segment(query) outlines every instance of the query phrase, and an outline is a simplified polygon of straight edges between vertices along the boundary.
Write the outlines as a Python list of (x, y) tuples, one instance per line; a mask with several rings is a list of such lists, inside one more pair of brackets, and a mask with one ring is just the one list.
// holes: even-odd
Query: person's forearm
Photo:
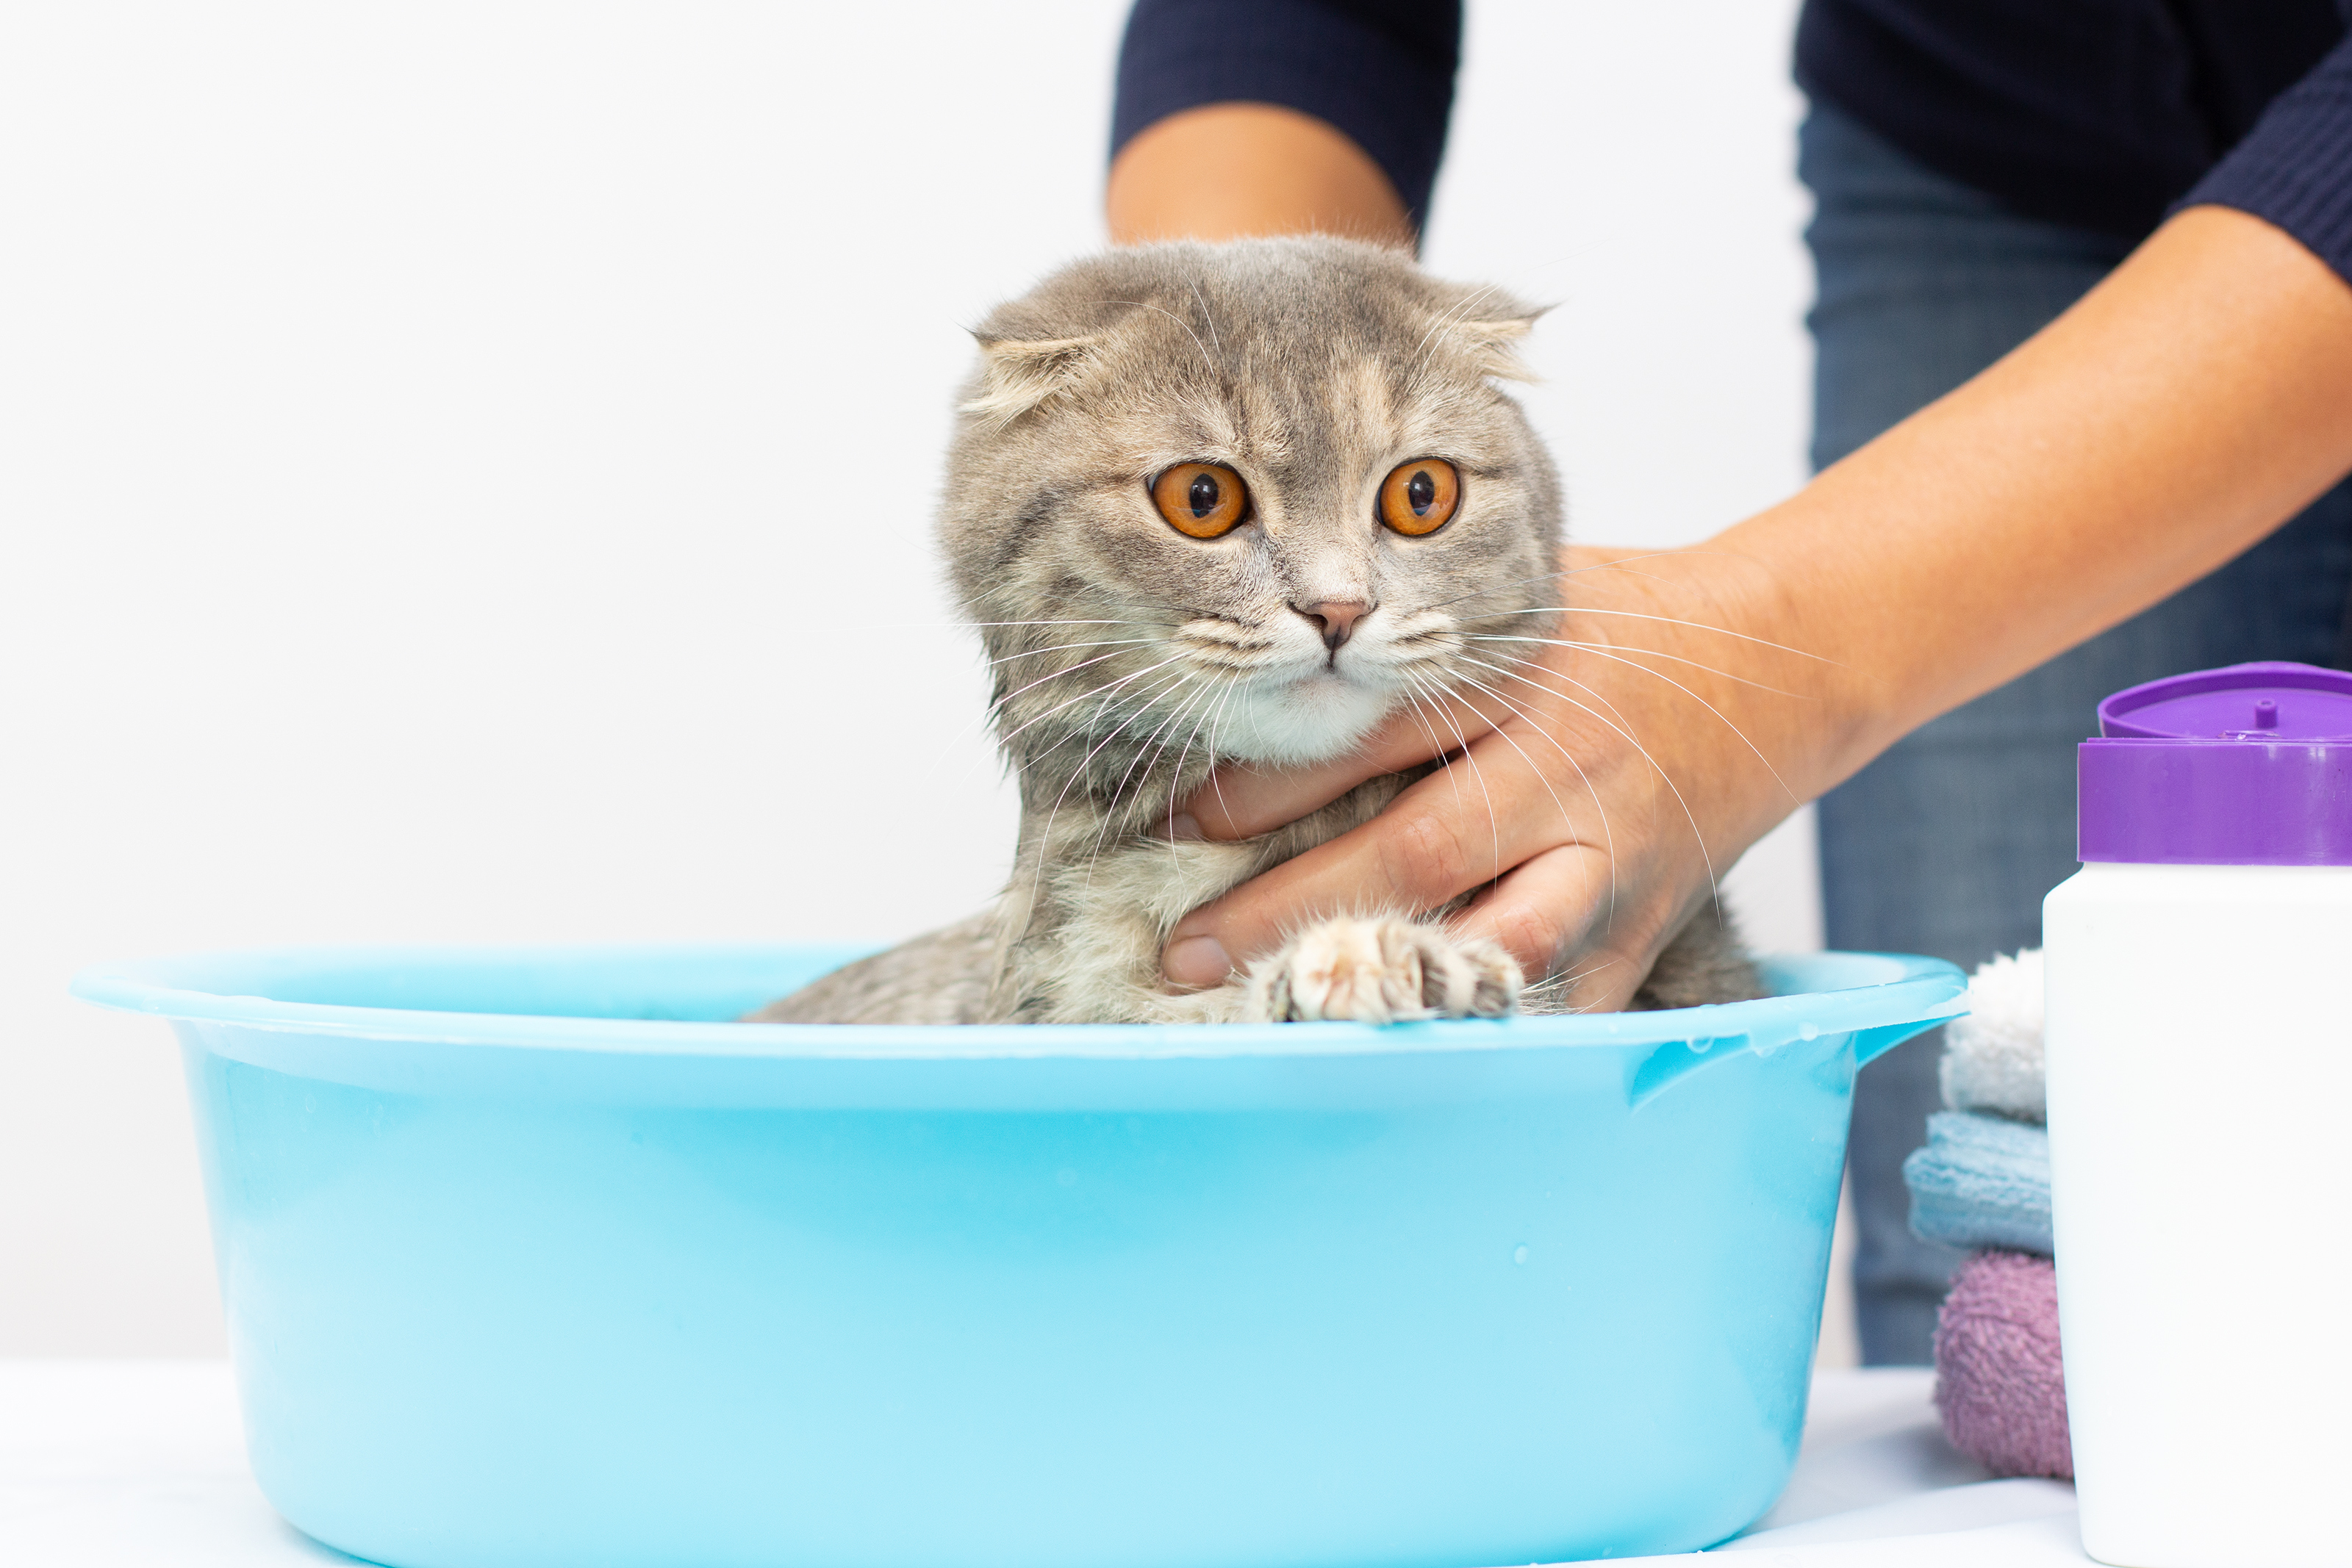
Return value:
[(1349, 138), (1323, 120), (1278, 106), (1247, 101), (1208, 105), (1164, 119), (1134, 137), (1114, 161), (1106, 189), (1106, 215), (1113, 244), (1126, 245), (1173, 238), (1216, 240), (1288, 234), (1325, 233), (1410, 247), (1417, 238), (1402, 200), (1379, 164)]
[(2352, 469), (2352, 287), (2285, 233), (2233, 210), (2206, 206), (2176, 216), (2101, 286), (2049, 328), (1976, 379), (1826, 471), (1792, 499), (1728, 530), (1707, 546), (1759, 566), (1750, 613), (1772, 639), (1831, 657), (1842, 666), (1811, 758), (1791, 758), (1808, 796), (1837, 783), (1907, 731), (2148, 606), (2242, 552)]

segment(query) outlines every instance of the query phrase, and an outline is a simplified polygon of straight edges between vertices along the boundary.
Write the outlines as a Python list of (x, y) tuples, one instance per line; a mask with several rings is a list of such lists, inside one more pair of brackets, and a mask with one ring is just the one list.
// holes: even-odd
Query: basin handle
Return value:
[(1725, 1036), (1663, 1042), (1651, 1051), (1635, 1069), (1627, 1088), (1629, 1107), (1639, 1108), (1684, 1075), (1706, 1062), (1749, 1049), (1752, 1037), (1743, 1032)]
[(1950, 1017), (1940, 1016), (1864, 1029), (1854, 1032), (1853, 1046), (1857, 1068), (1866, 1064), (1897, 1045), (1927, 1030), (1952, 1021)]
[[(1755, 1041), (1748, 1032), (1696, 1040), (1663, 1042), (1651, 1051), (1635, 1068), (1628, 1086), (1628, 1104), (1638, 1109), (1678, 1079), (1707, 1062), (1751, 1049)], [(1849, 1037), (1857, 1070), (1905, 1040), (1951, 1020), (1948, 1013), (1852, 1030)]]

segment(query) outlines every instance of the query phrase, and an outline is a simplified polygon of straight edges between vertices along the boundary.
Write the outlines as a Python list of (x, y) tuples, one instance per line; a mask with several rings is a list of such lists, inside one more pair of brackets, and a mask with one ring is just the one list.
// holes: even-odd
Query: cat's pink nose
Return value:
[(1295, 611), (1318, 626), (1325, 646), (1335, 652), (1348, 640), (1355, 625), (1375, 607), (1360, 601), (1325, 601), (1305, 605), (1292, 604)]

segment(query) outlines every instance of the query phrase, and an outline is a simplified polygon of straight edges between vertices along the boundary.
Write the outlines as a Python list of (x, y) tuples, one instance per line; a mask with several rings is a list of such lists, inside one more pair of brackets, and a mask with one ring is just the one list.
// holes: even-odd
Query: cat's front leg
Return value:
[(1345, 1020), (1382, 1023), (1446, 1018), (1504, 1016), (1517, 1010), (1523, 980), (1519, 967), (1498, 945), (1482, 938), (1456, 938), (1437, 925), (1395, 916), (1341, 916), (1324, 920), (1297, 934), (1275, 953), (1253, 964), (1244, 984), (1244, 1021)]

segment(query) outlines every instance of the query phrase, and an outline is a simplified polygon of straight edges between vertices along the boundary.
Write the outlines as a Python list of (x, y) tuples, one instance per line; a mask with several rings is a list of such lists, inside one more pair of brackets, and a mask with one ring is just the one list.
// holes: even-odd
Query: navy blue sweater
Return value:
[[(2345, 34), (2352, 0), (1805, 0), (1796, 39), (1796, 77), (1811, 96), (1836, 104), (1927, 165), (1990, 194), (2025, 214), (2137, 239), (2177, 205), (2208, 202), (2240, 208), (2286, 230), (2352, 281), (2352, 41)], [(1286, 105), (1326, 120), (1351, 137), (1383, 168), (1415, 219), (1425, 214), (1445, 137), (1459, 55), (1461, 0), (1136, 0), (1119, 58), (1113, 151), (1161, 117), (1214, 101), (1252, 100)]]

